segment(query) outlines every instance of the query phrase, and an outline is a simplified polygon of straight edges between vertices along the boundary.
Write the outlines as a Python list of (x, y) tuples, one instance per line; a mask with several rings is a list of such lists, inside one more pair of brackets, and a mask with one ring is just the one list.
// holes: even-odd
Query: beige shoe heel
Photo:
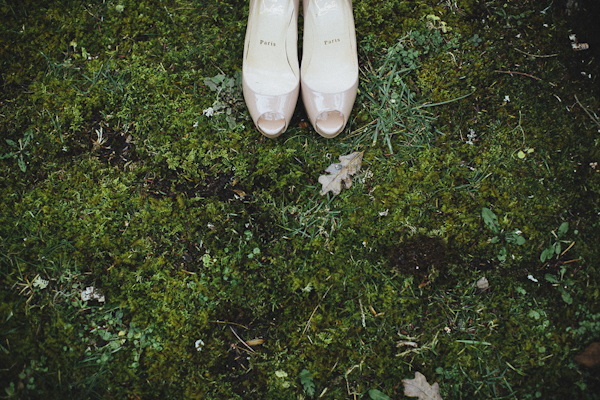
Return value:
[(268, 137), (277, 137), (287, 129), (295, 108), (299, 92), (299, 69), (297, 45), (297, 24), (299, 4), (299, 0), (251, 0), (243, 57), (243, 94), (251, 116), (255, 124), (261, 133)]
[(358, 85), (358, 63), (355, 28), (351, 0), (303, 0), (304, 29), (301, 77), (302, 98), (309, 118), (314, 128), (321, 136), (329, 138), (337, 136), (344, 128), (352, 109), (356, 97)]

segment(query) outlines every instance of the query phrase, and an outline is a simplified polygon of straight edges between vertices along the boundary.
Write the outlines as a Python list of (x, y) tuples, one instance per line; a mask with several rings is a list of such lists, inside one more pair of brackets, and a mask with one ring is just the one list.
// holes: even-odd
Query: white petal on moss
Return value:
[(81, 293), (81, 297), (82, 301), (96, 300), (99, 302), (105, 302), (105, 296), (98, 290), (94, 287), (92, 286), (90, 287), (86, 287)]
[(489, 288), (489, 283), (486, 277), (481, 277), (476, 283), (476, 287), (481, 290), (485, 290)]

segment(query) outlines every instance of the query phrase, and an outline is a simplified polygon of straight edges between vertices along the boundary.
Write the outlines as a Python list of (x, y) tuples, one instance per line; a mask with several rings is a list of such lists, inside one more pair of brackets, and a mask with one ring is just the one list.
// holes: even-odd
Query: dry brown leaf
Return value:
[(405, 387), (404, 395), (411, 397), (418, 397), (419, 400), (443, 400), (439, 392), (439, 386), (437, 382), (432, 385), (429, 385), (424, 375), (416, 371), (414, 379), (405, 379), (402, 381)]
[(322, 188), (319, 194), (324, 195), (330, 191), (337, 196), (342, 191), (342, 182), (346, 188), (350, 188), (352, 184), (351, 174), (353, 175), (360, 170), (363, 155), (364, 151), (360, 152), (356, 152), (343, 156), (339, 156), (340, 163), (331, 164), (325, 171), (330, 175), (321, 175), (317, 181), (322, 184)]
[(600, 343), (594, 342), (589, 345), (583, 352), (578, 355), (574, 357), (574, 361), (579, 364), (588, 367), (592, 367), (596, 366), (600, 364)]
[(232, 189), (239, 197), (243, 198), (247, 195), (246, 194), (244, 191), (236, 189)]

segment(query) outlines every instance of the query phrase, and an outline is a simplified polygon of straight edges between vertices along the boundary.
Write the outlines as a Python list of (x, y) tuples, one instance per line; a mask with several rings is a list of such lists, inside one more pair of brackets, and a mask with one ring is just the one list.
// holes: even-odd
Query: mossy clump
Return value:
[[(594, 77), (593, 53), (573, 52), (568, 39), (575, 26), (561, 4), (512, 0), (503, 2), (353, 1), (361, 72), (357, 101), (345, 132), (332, 141), (319, 137), (311, 128), (299, 106), (285, 135), (268, 141), (255, 129), (242, 101), (240, 74), (248, 2), (212, 1), (189, 3), (110, 1), (95, 5), (76, 1), (42, 5), (26, 0), (17, 5), (0, 4), (0, 53), (3, 96), (0, 100), (0, 285), (0, 365), (3, 391), (9, 398), (280, 399), (308, 397), (300, 377), (311, 375), (316, 395), (329, 399), (369, 397), (369, 389), (377, 389), (391, 398), (403, 397), (402, 381), (418, 371), (439, 384), (443, 398), (594, 398), (600, 389), (594, 373), (575, 364), (572, 358), (600, 336), (600, 273), (597, 267), (600, 196), (597, 81), (578, 71), (583, 62)], [(319, 196), (318, 176), (340, 155), (364, 150), (363, 168), (339, 195)], [(494, 231), (482, 219), (482, 209), (493, 211), (498, 220)], [(485, 291), (475, 285), (483, 276), (490, 284)], [(512, 244), (513, 234), (526, 240)]]
[(447, 245), (442, 239), (434, 237), (429, 237), (421, 235), (414, 235), (406, 240), (400, 241), (390, 250), (389, 261), (389, 266), (392, 267), (391, 272), (398, 274), (414, 274), (420, 276), (426, 276), (431, 273), (439, 273), (444, 271), (446, 265), (453, 262), (446, 250)]

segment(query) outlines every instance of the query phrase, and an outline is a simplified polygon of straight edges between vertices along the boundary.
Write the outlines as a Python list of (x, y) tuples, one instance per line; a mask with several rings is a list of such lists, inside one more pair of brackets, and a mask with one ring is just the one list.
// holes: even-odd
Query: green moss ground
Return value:
[[(245, 1), (97, 1), (0, 1), (0, 60), (1, 66), (0, 139), (0, 395), (8, 398), (203, 399), (310, 399), (299, 377), (304, 369), (310, 372), (317, 399), (369, 399), (374, 388), (393, 399), (405, 398), (401, 381), (418, 371), (439, 384), (444, 399), (598, 399), (600, 373), (573, 363), (573, 357), (600, 337), (600, 172), (598, 48), (586, 27), (593, 11), (583, 7), (569, 17), (562, 3), (539, 1), (354, 1), (361, 69), (359, 94), (348, 129), (336, 139), (324, 140), (308, 126), (301, 103), (287, 132), (275, 141), (263, 138), (253, 126), (242, 99), (239, 78), (248, 6)], [(337, 196), (320, 196), (317, 178), (339, 155), (365, 150), (363, 166), (352, 187)], [(568, 36), (572, 33), (593, 46), (587, 51), (573, 52)], [(92, 285), (107, 301), (81, 301), (81, 291)], [(485, 206), (499, 218), (496, 235), (481, 218)], [(559, 243), (561, 250), (543, 263), (539, 258), (549, 246)], [(251, 352), (236, 338), (265, 340)], [(490, 282), (485, 292), (474, 286), (482, 276)], [(527, 240), (520, 245), (510, 241), (514, 231)], [(569, 230), (558, 234), (565, 221)]]

